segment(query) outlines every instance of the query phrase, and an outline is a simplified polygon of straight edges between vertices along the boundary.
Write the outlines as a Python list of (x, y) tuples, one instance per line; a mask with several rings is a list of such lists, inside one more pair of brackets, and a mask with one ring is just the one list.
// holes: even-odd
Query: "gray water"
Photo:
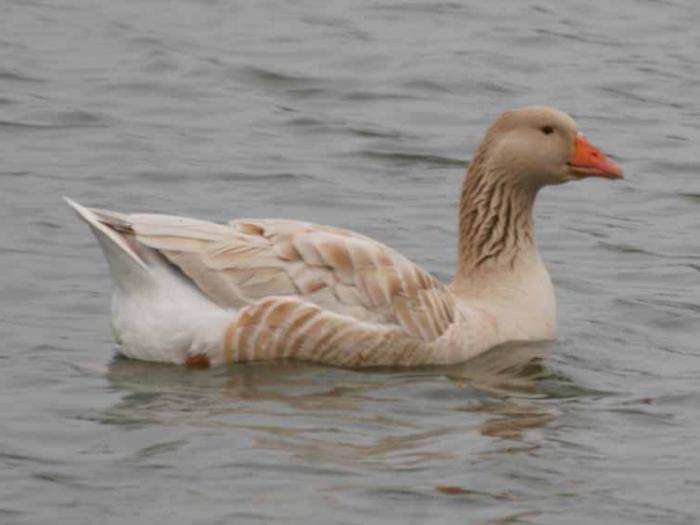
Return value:
[[(692, 1), (555, 2), (303, 1), (1, 0), (0, 9), (0, 524), (462, 523), (477, 524), (688, 524), (700, 521), (700, 39), (700, 3)], [(262, 364), (204, 371), (115, 359), (109, 324), (110, 283), (107, 268), (92, 236), (59, 198), (66, 194), (86, 204), (121, 210), (175, 213), (220, 221), (243, 216), (305, 219), (355, 229), (392, 245), (441, 278), (449, 279), (455, 265), (456, 209), (463, 168), (486, 126), (501, 110), (535, 103), (554, 105), (574, 115), (587, 136), (624, 166), (624, 182), (590, 180), (542, 191), (536, 211), (539, 245), (558, 291), (560, 335), (555, 344), (504, 347), (471, 363), (447, 369), (369, 372), (300, 365)]]

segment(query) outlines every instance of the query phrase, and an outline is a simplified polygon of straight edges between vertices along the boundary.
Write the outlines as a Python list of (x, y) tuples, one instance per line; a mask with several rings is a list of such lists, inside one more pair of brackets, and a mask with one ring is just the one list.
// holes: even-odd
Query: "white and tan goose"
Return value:
[(360, 234), (338, 228), (288, 220), (237, 220), (225, 225), (174, 216), (151, 214), (125, 214), (83, 207), (67, 198), (68, 202), (91, 227), (101, 245), (117, 287), (113, 299), (113, 326), (122, 354), (132, 358), (197, 366), (275, 359), (296, 359), (349, 367), (448, 364), (464, 361), (500, 343), (554, 339), (556, 326), (555, 299), (549, 276), (535, 246), (532, 211), (536, 194), (541, 187), (589, 177), (622, 178), (622, 170), (586, 140), (568, 115), (548, 107), (530, 107), (503, 113), (489, 129), (471, 161), (461, 194), (459, 217), (459, 265), (452, 283), (444, 284), (388, 246)]

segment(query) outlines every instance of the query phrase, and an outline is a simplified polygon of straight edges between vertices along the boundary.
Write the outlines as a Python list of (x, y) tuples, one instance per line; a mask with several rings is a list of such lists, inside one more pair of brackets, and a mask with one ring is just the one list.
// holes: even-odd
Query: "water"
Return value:
[[(448, 3), (389, 1), (301, 2), (2, 0), (0, 8), (0, 520), (1, 524), (69, 523), (267, 523), (682, 524), (700, 521), (700, 322), (700, 102), (700, 4), (692, 1), (537, 2)], [(222, 221), (241, 216), (303, 218), (362, 231), (396, 247), (444, 280), (454, 269), (457, 202), (463, 167), (486, 126), (500, 110), (533, 103), (552, 104), (573, 114), (592, 142), (614, 155), (627, 173), (624, 182), (588, 181), (544, 190), (536, 210), (539, 243), (558, 292), (560, 335), (556, 344), (506, 347), (460, 367), (393, 372), (359, 372), (304, 365), (259, 364), (205, 372), (113, 359), (107, 268), (91, 235), (59, 198), (65, 193), (82, 203), (116, 209), (176, 213)]]

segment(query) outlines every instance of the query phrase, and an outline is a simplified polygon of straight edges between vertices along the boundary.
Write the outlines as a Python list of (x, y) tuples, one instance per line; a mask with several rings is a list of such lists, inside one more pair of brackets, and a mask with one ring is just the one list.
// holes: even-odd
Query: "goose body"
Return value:
[(532, 219), (533, 200), (540, 187), (588, 176), (621, 177), (621, 170), (578, 133), (570, 117), (552, 108), (534, 107), (504, 113), (490, 129), (473, 158), (462, 191), (460, 209), (459, 267), (452, 283), (444, 284), (390, 247), (358, 233), (328, 226), (288, 220), (237, 220), (225, 225), (175, 216), (151, 214), (125, 214), (85, 207), (66, 199), (98, 238), (116, 285), (112, 306), (114, 332), (122, 354), (137, 359), (201, 366), (269, 359), (297, 359), (348, 367), (450, 364), (466, 360), (502, 342), (553, 339), (556, 329), (556, 309), (552, 284), (535, 246)]

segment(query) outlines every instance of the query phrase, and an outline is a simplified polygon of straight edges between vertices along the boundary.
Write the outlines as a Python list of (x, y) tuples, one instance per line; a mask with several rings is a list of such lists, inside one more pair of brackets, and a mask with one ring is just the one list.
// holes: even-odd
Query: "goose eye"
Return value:
[(553, 133), (554, 130), (552, 126), (545, 126), (541, 128), (542, 133), (546, 134), (544, 135), (549, 135)]

